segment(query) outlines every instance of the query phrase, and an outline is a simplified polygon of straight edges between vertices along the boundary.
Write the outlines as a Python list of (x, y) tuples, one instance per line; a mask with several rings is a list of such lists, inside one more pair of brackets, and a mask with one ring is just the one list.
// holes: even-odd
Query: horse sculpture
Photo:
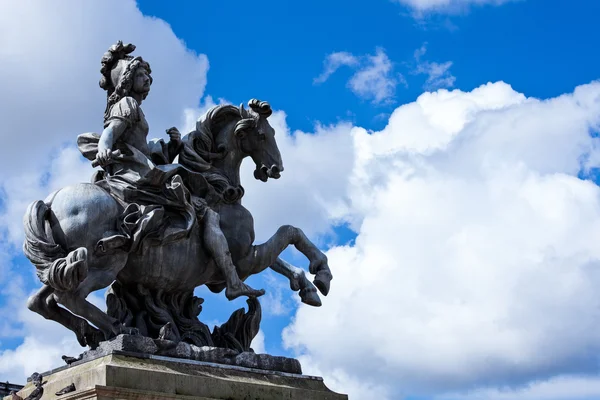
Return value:
[[(220, 345), (197, 318), (202, 300), (192, 296), (195, 288), (205, 284), (212, 292), (221, 292), (226, 286), (224, 277), (204, 244), (203, 235), (211, 234), (210, 230), (202, 230), (197, 220), (184, 218), (166, 208), (150, 208), (151, 213), (160, 213), (161, 231), (169, 232), (188, 225), (187, 233), (162, 242), (151, 234), (139, 238), (132, 232), (129, 218), (140, 210), (114, 197), (102, 183), (111, 178), (100, 171), (91, 183), (75, 184), (56, 191), (43, 201), (35, 201), (28, 208), (24, 218), (25, 237), (24, 252), (35, 266), (43, 287), (28, 300), (29, 309), (61, 324), (75, 333), (80, 344), (95, 347), (99, 342), (123, 333), (140, 334), (156, 338), (164, 334), (168, 326), (170, 337), (199, 345)], [(248, 110), (243, 106), (221, 105), (214, 107), (196, 125), (196, 129), (183, 138), (178, 154), (180, 162), (163, 166), (174, 170), (167, 184), (182, 192), (186, 202), (190, 201), (189, 191), (193, 192), (186, 174), (201, 173), (211, 184), (213, 191), (204, 193), (207, 202), (218, 218), (217, 222), (227, 241), (227, 251), (241, 280), (269, 268), (289, 278), (291, 290), (298, 291), (302, 301), (313, 306), (321, 306), (317, 290), (327, 296), (332, 278), (325, 255), (297, 228), (289, 225), (283, 226), (265, 243), (256, 246), (252, 215), (241, 203), (244, 191), (240, 184), (239, 170), (244, 159), (250, 156), (256, 167), (254, 178), (266, 182), (269, 178), (278, 179), (284, 169), (273, 129), (267, 119), (272, 112), (268, 103), (251, 99)], [(304, 271), (285, 262), (278, 256), (288, 245), (293, 245), (310, 260), (309, 272), (315, 275), (314, 285), (306, 277)], [(90, 293), (110, 286), (107, 297), (108, 312), (104, 312), (85, 299)], [(85, 145), (83, 138), (79, 144), (85, 157)], [(148, 160), (150, 172), (157, 168)], [(113, 151), (115, 160), (121, 154)], [(137, 224), (144, 224), (146, 220), (137, 220)]]

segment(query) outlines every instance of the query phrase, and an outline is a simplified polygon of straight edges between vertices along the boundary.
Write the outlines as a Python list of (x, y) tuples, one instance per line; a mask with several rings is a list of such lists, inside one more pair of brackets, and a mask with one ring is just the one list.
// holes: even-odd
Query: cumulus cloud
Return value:
[(300, 308), (284, 334), (285, 344), (304, 358), (306, 373), (321, 372), (337, 391), (353, 390), (349, 382), (361, 382), (353, 398), (369, 398), (369, 390), (379, 390), (384, 398), (401, 398), (403, 394), (429, 394), (508, 385), (512, 387), (565, 374), (595, 374), (597, 369), (599, 315), (600, 249), (595, 240), (600, 234), (600, 188), (593, 182), (577, 178), (580, 170), (597, 166), (589, 163), (597, 157), (598, 139), (589, 135), (600, 123), (600, 82), (582, 86), (571, 93), (544, 101), (525, 97), (502, 82), (484, 85), (470, 92), (441, 90), (421, 95), (415, 102), (396, 108), (384, 130), (372, 133), (358, 127), (346, 126), (344, 135), (333, 129), (306, 138), (314, 149), (335, 151), (336, 145), (328, 146), (329, 132), (352, 142), (352, 152), (336, 159), (353, 167), (333, 179), (346, 185), (346, 189), (328, 200), (344, 202), (346, 215), (337, 215), (351, 224), (358, 234), (354, 245), (334, 247), (327, 252), (334, 275), (331, 292), (319, 310)]
[(453, 13), (465, 10), (472, 6), (494, 5), (498, 6), (510, 2), (517, 0), (392, 0), (406, 6), (414, 10), (417, 15), (420, 15), (428, 13)]
[(450, 88), (454, 86), (456, 79), (449, 71), (453, 63), (449, 61), (441, 63), (427, 61), (422, 59), (427, 50), (427, 43), (424, 43), (421, 48), (417, 49), (414, 53), (415, 66), (411, 74), (420, 75), (425, 75), (428, 77), (422, 87), (426, 90), (434, 90), (442, 88)]
[(342, 66), (349, 66), (354, 68), (355, 72), (349, 80), (347, 84), (348, 88), (357, 96), (377, 104), (391, 100), (395, 93), (396, 86), (400, 83), (405, 83), (404, 77), (400, 74), (395, 74), (393, 64), (385, 52), (383, 48), (377, 48), (375, 54), (369, 55), (357, 56), (347, 52), (339, 52), (333, 53), (327, 56), (324, 62), (324, 70), (318, 77), (314, 79), (314, 83), (323, 83), (336, 71)]

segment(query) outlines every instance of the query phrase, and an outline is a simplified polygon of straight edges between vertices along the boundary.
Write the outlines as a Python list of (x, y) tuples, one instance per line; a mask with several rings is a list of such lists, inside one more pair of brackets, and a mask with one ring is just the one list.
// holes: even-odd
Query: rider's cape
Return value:
[[(121, 155), (114, 158), (113, 162), (106, 167), (106, 171), (98, 171), (92, 179), (93, 183), (103, 188), (123, 206), (124, 210), (119, 219), (117, 234), (98, 241), (97, 250), (103, 252), (110, 252), (116, 249), (132, 252), (140, 250), (141, 246), (163, 244), (188, 237), (196, 220), (202, 217), (206, 208), (206, 198), (215, 197), (215, 190), (206, 180), (202, 174), (191, 171), (179, 164), (169, 164), (166, 145), (162, 139), (149, 143), (152, 156), (152, 160), (135, 148), (123, 142), (116, 143), (112, 150), (120, 149)], [(100, 135), (93, 133), (86, 133), (78, 136), (78, 148), (87, 159), (94, 160), (97, 154)], [(164, 164), (154, 164), (163, 160)]]

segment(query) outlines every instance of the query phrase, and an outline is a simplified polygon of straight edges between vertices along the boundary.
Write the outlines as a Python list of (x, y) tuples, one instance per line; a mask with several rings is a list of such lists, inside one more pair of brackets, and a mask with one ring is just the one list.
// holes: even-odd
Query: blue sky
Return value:
[[(598, 318), (600, 274), (600, 187), (589, 179), (600, 166), (600, 95), (597, 21), (599, 1), (519, 0), (409, 0), (265, 2), (177, 1), (57, 1), (54, 8), (41, 1), (9, 1), (0, 22), (6, 33), (0, 36), (0, 85), (7, 94), (0, 104), (5, 145), (0, 156), (0, 342), (0, 380), (22, 381), (34, 369), (49, 369), (59, 364), (60, 355), (80, 351), (69, 332), (24, 309), (25, 299), (39, 284), (30, 264), (20, 253), (24, 205), (68, 184), (88, 180), (93, 170), (73, 146), (77, 134), (101, 129), (104, 95), (97, 87), (100, 56), (116, 39), (137, 44), (137, 52), (152, 64), (154, 88), (143, 106), (153, 137), (163, 137), (165, 128), (175, 125), (187, 130), (211, 106), (220, 102), (242, 103), (254, 98), (269, 101), (276, 111), (271, 118), (287, 170), (281, 180), (264, 185), (251, 179), (251, 165), (243, 169), (244, 203), (255, 217), (258, 242), (265, 240), (282, 224), (295, 224), (326, 252), (334, 275), (331, 293), (318, 309), (301, 304), (285, 279), (270, 270), (249, 279), (251, 286), (265, 288), (263, 322), (255, 347), (272, 354), (299, 357), (306, 373), (324, 376), (327, 385), (356, 399), (590, 400), (600, 398)], [(243, 298), (232, 302), (201, 287), (196, 294), (206, 299), (200, 319), (210, 324), (224, 322), (232, 311), (245, 305)], [(282, 256), (303, 269), (309, 263), (292, 248)], [(92, 301), (102, 306), (102, 291), (92, 295)]]
[[(579, 0), (566, 3), (556, 0), (532, 0), (511, 2), (500, 6), (471, 7), (468, 12), (455, 15), (433, 13), (420, 22), (411, 17), (409, 9), (391, 1), (317, 1), (287, 2), (268, 0), (257, 4), (179, 1), (167, 5), (159, 1), (139, 1), (142, 12), (165, 20), (190, 49), (209, 55), (211, 67), (206, 92), (226, 99), (256, 96), (266, 98), (286, 110), (295, 109), (295, 113), (288, 113), (288, 122), (293, 129), (310, 130), (317, 120), (326, 125), (351, 117), (358, 125), (367, 124), (375, 129), (384, 127), (385, 119), (377, 117), (382, 113), (390, 113), (397, 105), (413, 101), (422, 91), (425, 76), (410, 74), (414, 67), (414, 51), (428, 42), (426, 59), (439, 62), (452, 61), (451, 73), (457, 78), (454, 87), (469, 91), (485, 82), (506, 81), (516, 90), (530, 96), (544, 98), (553, 97), (597, 78), (596, 67), (600, 57), (594, 50), (598, 37), (594, 19), (600, 12), (600, 4), (593, 1)], [(342, 69), (325, 84), (314, 86), (311, 81), (321, 73), (324, 55), (343, 50), (357, 55), (374, 54), (376, 47), (382, 47), (395, 67), (395, 72), (403, 74), (409, 87), (400, 85), (394, 93), (393, 102), (375, 107), (345, 91), (345, 83), (353, 71)], [(231, 79), (232, 73), (243, 79)]]

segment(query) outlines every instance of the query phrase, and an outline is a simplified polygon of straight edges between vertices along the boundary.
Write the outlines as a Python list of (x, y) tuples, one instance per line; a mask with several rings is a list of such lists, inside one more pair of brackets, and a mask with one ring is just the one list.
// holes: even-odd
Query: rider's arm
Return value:
[(167, 134), (169, 135), (170, 139), (167, 145), (167, 150), (169, 162), (172, 163), (173, 161), (183, 148), (183, 143), (181, 139), (181, 135), (177, 128), (173, 127), (167, 130)]
[(111, 107), (107, 117), (105, 119), (104, 128), (98, 146), (98, 152), (99, 158), (104, 158), (108, 154), (107, 159), (110, 158), (110, 152), (117, 141), (127, 129), (135, 125), (140, 119), (140, 114), (139, 105), (135, 99), (126, 96), (121, 99)]
[(98, 143), (98, 151), (96, 156), (97, 164), (104, 167), (112, 157), (112, 148), (116, 141), (120, 138), (127, 128), (127, 123), (119, 119), (115, 119), (108, 123), (102, 133)]
[(104, 152), (107, 150), (112, 150), (113, 146), (127, 128), (127, 124), (123, 121), (114, 119), (104, 130), (101, 135), (98, 145), (98, 152)]

